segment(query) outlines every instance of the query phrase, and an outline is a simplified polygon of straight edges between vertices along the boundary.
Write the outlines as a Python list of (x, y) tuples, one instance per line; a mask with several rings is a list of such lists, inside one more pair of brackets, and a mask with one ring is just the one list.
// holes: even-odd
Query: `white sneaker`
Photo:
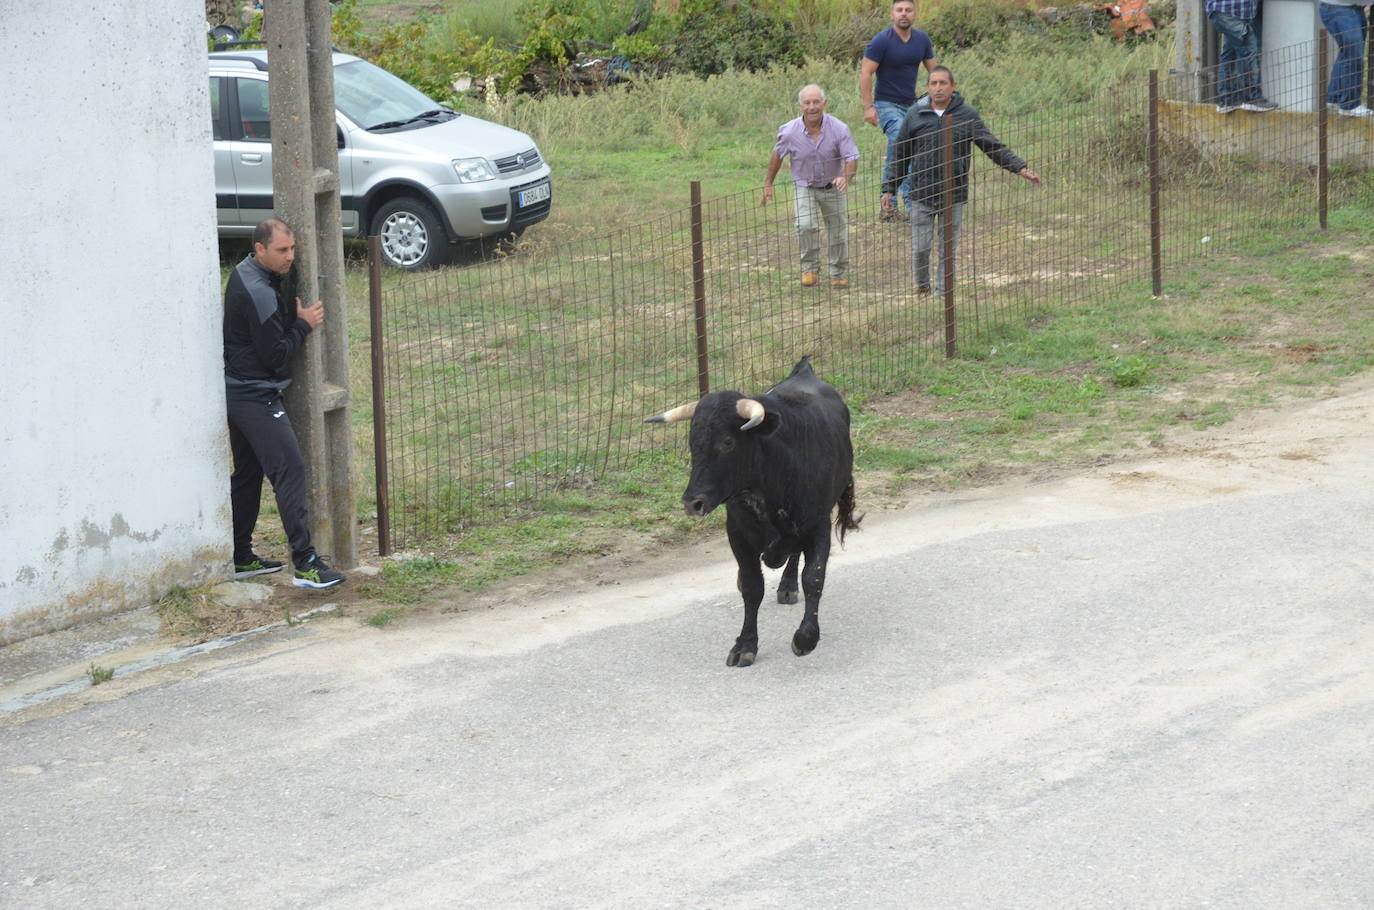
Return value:
[(1363, 105), (1359, 105), (1351, 109), (1339, 109), (1338, 111), (1341, 115), (1353, 117), (1365, 117), (1374, 116), (1374, 111), (1368, 107)]
[(1276, 110), (1279, 107), (1274, 103), (1265, 99), (1259, 99), (1258, 101), (1248, 102), (1244, 102), (1239, 106), (1243, 110), (1251, 112), (1268, 112)]

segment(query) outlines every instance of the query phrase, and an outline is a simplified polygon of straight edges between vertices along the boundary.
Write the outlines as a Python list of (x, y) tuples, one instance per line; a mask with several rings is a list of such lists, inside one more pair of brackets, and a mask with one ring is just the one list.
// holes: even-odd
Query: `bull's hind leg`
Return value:
[(781, 604), (794, 604), (798, 602), (798, 570), (800, 558), (800, 553), (794, 553), (789, 558), (787, 562), (777, 589), (777, 602)]
[(805, 608), (802, 621), (793, 636), (792, 649), (795, 655), (804, 656), (812, 652), (818, 643), (820, 636), (818, 609), (824, 585), (830, 543), (828, 522), (812, 537), (805, 550), (805, 567), (801, 574), (801, 585), (805, 600)]

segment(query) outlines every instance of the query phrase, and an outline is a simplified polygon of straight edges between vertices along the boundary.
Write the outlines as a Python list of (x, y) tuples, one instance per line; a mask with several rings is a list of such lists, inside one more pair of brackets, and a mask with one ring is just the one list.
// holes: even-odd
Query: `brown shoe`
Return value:
[(818, 277), (818, 273), (814, 271), (805, 271), (802, 273), (801, 282), (802, 286), (807, 287), (811, 287), (816, 285)]
[(832, 279), (831, 284), (832, 289), (843, 289), (847, 288), (849, 284), (846, 278), (840, 277), (836, 277)]
[(927, 296), (931, 295), (932, 291), (929, 286), (918, 286), (917, 293), (922, 296)]

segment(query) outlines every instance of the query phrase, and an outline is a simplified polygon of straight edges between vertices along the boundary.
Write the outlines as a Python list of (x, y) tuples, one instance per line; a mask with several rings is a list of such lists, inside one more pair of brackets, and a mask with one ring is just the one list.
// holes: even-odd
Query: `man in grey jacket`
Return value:
[[(944, 206), (944, 151), (942, 124), (947, 117), (952, 134), (952, 189), (949, 212), (956, 250), (964, 205), (968, 198), (968, 176), (974, 144), (1000, 167), (1039, 186), (1042, 179), (987, 129), (977, 111), (957, 93), (951, 70), (941, 65), (930, 70), (926, 95), (916, 101), (900, 127), (895, 148), (893, 169), (885, 176), (881, 204), (884, 210), (893, 210), (895, 193), (908, 173), (911, 177), (911, 217), (913, 272), (919, 294), (930, 294), (930, 252), (936, 224), (942, 217)], [(943, 295), (954, 266), (941, 259), (936, 290)]]

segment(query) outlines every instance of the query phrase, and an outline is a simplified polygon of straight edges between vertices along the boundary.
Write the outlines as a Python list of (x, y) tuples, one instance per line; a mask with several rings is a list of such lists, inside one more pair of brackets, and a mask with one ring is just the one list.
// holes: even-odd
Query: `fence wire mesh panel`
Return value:
[[(847, 251), (832, 251), (823, 216), (816, 259), (804, 262), (797, 221), (798, 193), (783, 164), (770, 205), (762, 205), (762, 187), (705, 199), (700, 205), (702, 246), (694, 250), (691, 210), (632, 227), (602, 230), (572, 243), (538, 246), (477, 265), (416, 275), (387, 274), (382, 291), (391, 533), (395, 546), (411, 546), (552, 493), (593, 487), (683, 446), (683, 435), (643, 426), (642, 418), (695, 399), (703, 366), (713, 388), (760, 392), (782, 379), (800, 355), (811, 354), (819, 372), (849, 396), (867, 399), (910, 389), (931, 360), (944, 357), (951, 337), (957, 354), (978, 354), (1041, 313), (1065, 307), (1116, 303), (1125, 289), (1149, 293), (1153, 239), (1160, 243), (1165, 281), (1217, 254), (1262, 257), (1266, 243), (1287, 242), (1318, 225), (1319, 160), (1329, 160), (1332, 204), (1370, 199), (1374, 120), (1324, 113), (1317, 44), (1281, 48), (1262, 57), (1278, 111), (1217, 111), (1218, 70), (1170, 74), (1159, 81), (1157, 116), (1158, 234), (1152, 237), (1150, 95), (1144, 83), (1118, 91), (1109, 103), (1068, 100), (1043, 114), (984, 118), (989, 131), (1043, 179), (1040, 188), (994, 164), (976, 144), (969, 149), (970, 171), (953, 271), (953, 311), (940, 293), (920, 293), (912, 256), (915, 221), (882, 213), (884, 146), (876, 129), (855, 127), (862, 155), (855, 180), (839, 198), (847, 223)], [(699, 289), (705, 297), (705, 364), (699, 364), (695, 299)], [(930, 249), (932, 284), (942, 249), (938, 229)], [(815, 286), (802, 286), (802, 271), (818, 271)]]
[[(1160, 112), (1161, 133), (1159, 149), (1164, 217), (1162, 243), (1166, 268), (1184, 265), (1217, 254), (1233, 255), (1316, 225), (1319, 215), (1319, 187), (1324, 119), (1327, 160), (1335, 166), (1337, 175), (1353, 175), (1369, 170), (1374, 133), (1369, 120), (1339, 116), (1327, 108), (1322, 97), (1325, 83), (1317, 41), (1280, 48), (1261, 55), (1258, 65), (1275, 110), (1266, 112), (1236, 108), (1220, 90), (1226, 83), (1220, 67), (1171, 74), (1165, 81)], [(1341, 189), (1346, 199), (1360, 190), (1349, 182)]]
[(695, 386), (694, 338), (691, 321), (690, 234), (685, 213), (625, 231), (609, 232), (538, 257), (515, 256), (477, 266), (393, 279), (383, 293), (392, 535), (401, 546), (460, 528), (477, 513), (560, 489), (584, 487), (606, 471), (622, 468), (640, 444), (642, 418), (661, 406), (666, 393), (687, 400)]

